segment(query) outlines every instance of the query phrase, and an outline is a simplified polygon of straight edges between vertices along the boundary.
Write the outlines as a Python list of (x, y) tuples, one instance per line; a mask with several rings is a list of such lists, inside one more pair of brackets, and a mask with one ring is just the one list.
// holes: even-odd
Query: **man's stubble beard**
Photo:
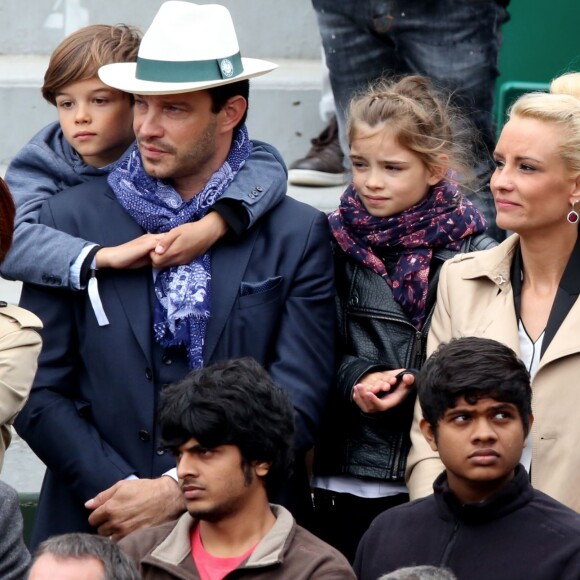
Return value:
[[(240, 511), (239, 501), (242, 501), (239, 496), (233, 496), (219, 505), (212, 508), (203, 509), (187, 508), (188, 513), (193, 517), (202, 521), (206, 521), (212, 523), (218, 522)], [(250, 466), (244, 463), (242, 467), (244, 474), (244, 486), (248, 487), (253, 483), (254, 476)]]
[(152, 144), (160, 143), (160, 148), (172, 157), (168, 168), (163, 168), (164, 159), (148, 160), (142, 156), (143, 166), (148, 175), (157, 179), (172, 180), (180, 178), (202, 175), (208, 179), (218, 168), (211, 167), (210, 162), (214, 156), (217, 148), (216, 135), (217, 121), (213, 116), (198, 140), (189, 151), (180, 153), (179, 148), (156, 140), (146, 141)]

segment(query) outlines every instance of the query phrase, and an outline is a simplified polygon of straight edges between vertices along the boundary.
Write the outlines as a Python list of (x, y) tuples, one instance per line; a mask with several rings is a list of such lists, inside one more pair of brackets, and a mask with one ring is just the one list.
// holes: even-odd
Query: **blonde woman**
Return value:
[[(37, 331), (42, 327), (41, 321), (33, 313), (0, 300), (0, 470), (2, 465), (5, 451), (11, 440), (11, 424), (15, 415), (25, 405), (37, 369), (37, 359), (41, 349), (41, 338)], [(15, 208), (12, 196), (5, 182), (0, 177), (0, 263), (3, 261), (12, 243), (14, 224)]]
[[(576, 410), (580, 402), (580, 303), (577, 299), (580, 289), (580, 244), (578, 235), (580, 190), (580, 100), (570, 95), (537, 93), (524, 95), (513, 106), (494, 153), (496, 168), (491, 180), (499, 227), (516, 232), (498, 247), (475, 254), (463, 255), (445, 264), (441, 272), (437, 302), (428, 342), (428, 352), (454, 337), (473, 335), (498, 340), (511, 347), (526, 364), (532, 377), (534, 424), (522, 460), (535, 487), (580, 512), (580, 445), (580, 423)], [(442, 464), (420, 434), (416, 412), (407, 472), (411, 495), (415, 498), (430, 493), (433, 480), (442, 469)], [(474, 445), (491, 448), (497, 433), (481, 433)], [(473, 466), (484, 479), (493, 468), (493, 457), (486, 466)]]
[[(41, 347), (41, 338), (37, 331), (41, 328), (42, 324), (34, 314), (0, 300), (0, 469), (3, 462), (5, 450), (11, 439), (11, 425), (15, 415), (24, 405), (29, 394), (37, 366), (37, 360)], [(23, 523), (17, 491), (0, 480), (0, 527), (2, 534), (0, 541), (0, 577), (4, 580), (18, 580), (26, 576), (30, 561), (30, 556), (22, 538)], [(4, 181), (0, 177), (0, 263), (4, 258), (12, 242), (14, 224), (15, 206), (10, 192)]]
[(567, 94), (580, 98), (580, 72), (570, 72), (554, 79), (550, 86), (550, 93), (555, 94)]

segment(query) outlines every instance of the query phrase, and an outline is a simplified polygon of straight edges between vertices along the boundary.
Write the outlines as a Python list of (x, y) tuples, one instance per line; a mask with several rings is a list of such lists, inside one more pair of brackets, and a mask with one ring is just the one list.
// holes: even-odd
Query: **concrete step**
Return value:
[[(304, 155), (310, 147), (310, 139), (318, 134), (324, 128), (318, 112), (320, 94), (321, 64), (319, 60), (291, 59), (272, 59), (279, 65), (278, 69), (267, 75), (253, 79), (248, 118), (248, 127), (252, 138), (269, 142), (278, 148), (288, 164)], [(6, 165), (18, 150), (42, 127), (57, 118), (55, 109), (41, 98), (40, 90), (48, 61), (48, 55), (0, 55), (0, 109), (6, 113), (2, 116), (2, 133), (11, 137), (0, 141), (0, 165)]]
[(30, 449), (24, 440), (22, 440), (13, 430), (13, 436), (12, 441), (9, 447), (6, 451), (0, 479), (13, 487), (20, 493), (38, 493), (41, 488), (42, 480), (45, 470), (45, 466), (42, 462)]
[[(25, 4), (14, 0), (0, 0), (0, 22), (10, 24), (3, 27), (0, 37), (0, 54), (50, 54), (61, 40), (76, 29), (91, 24), (107, 24), (124, 23), (139, 26), (143, 31), (148, 28), (161, 4), (161, 0), (139, 0), (137, 5), (134, 0), (117, 0), (113, 3), (100, 0), (27, 0)], [(295, 0), (291, 2), (256, 0), (220, 0), (219, 4), (226, 6), (231, 12), (243, 56), (258, 58), (287, 58), (308, 59), (320, 57), (319, 37), (315, 14), (310, 0)]]
[(311, 205), (326, 213), (334, 211), (339, 205), (340, 198), (347, 185), (332, 186), (328, 187), (311, 187), (299, 186), (288, 184), (288, 195), (298, 200)]

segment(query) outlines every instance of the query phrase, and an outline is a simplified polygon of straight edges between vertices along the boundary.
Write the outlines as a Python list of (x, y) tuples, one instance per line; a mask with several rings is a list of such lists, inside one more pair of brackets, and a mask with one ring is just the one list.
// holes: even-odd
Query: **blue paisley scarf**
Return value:
[[(339, 209), (329, 215), (329, 221), (334, 238), (345, 253), (383, 277), (392, 290), (394, 299), (399, 303), (415, 327), (421, 329), (424, 322), (427, 297), (430, 266), (434, 248), (459, 250), (463, 239), (485, 231), (487, 224), (475, 206), (461, 194), (459, 187), (452, 182), (445, 179), (431, 188), (426, 198), (402, 213), (383, 218), (370, 215), (360, 200), (353, 185), (349, 186), (341, 197)], [(390, 277), (382, 260), (375, 253), (374, 248), (388, 249), (397, 255), (396, 266)]]
[[(120, 203), (139, 225), (150, 233), (164, 233), (177, 226), (201, 219), (229, 186), (249, 156), (252, 148), (246, 127), (242, 126), (235, 134), (229, 154), (225, 162), (212, 176), (203, 189), (188, 202), (184, 202), (176, 190), (165, 181), (151, 177), (144, 170), (138, 148), (134, 145), (128, 156), (109, 174), (108, 181)], [(203, 348), (207, 324), (211, 310), (211, 256), (209, 251), (186, 265), (170, 267), (159, 272), (155, 281), (156, 302), (154, 316), (154, 339), (164, 347), (186, 345), (190, 369), (203, 367)]]

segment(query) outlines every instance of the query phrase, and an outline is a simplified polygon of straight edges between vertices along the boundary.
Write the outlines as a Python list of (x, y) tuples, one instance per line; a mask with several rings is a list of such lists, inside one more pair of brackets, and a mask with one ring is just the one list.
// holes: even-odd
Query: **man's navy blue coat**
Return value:
[[(154, 342), (152, 333), (153, 291), (151, 268), (132, 270), (103, 270), (98, 272), (99, 293), (110, 324), (99, 327), (87, 293), (24, 285), (21, 304), (42, 318), (44, 345), (30, 399), (16, 421), (16, 429), (47, 466), (37, 513), (33, 545), (50, 535), (72, 531), (94, 531), (87, 523), (89, 512), (83, 506), (85, 501), (133, 473), (142, 478), (157, 477), (175, 465), (173, 458), (159, 449), (156, 416), (158, 394), (162, 384), (182, 378), (186, 368), (174, 363)], [(327, 219), (321, 212), (288, 197), (268, 213), (239, 240), (222, 240), (212, 249), (212, 309), (205, 339), (204, 362), (252, 355), (269, 370), (275, 382), (289, 392), (296, 411), (296, 447), (301, 451), (311, 446), (334, 372), (334, 285)], [(40, 222), (106, 246), (116, 246), (144, 234), (142, 230), (119, 204), (105, 179), (98, 179), (60, 193), (45, 204)]]

